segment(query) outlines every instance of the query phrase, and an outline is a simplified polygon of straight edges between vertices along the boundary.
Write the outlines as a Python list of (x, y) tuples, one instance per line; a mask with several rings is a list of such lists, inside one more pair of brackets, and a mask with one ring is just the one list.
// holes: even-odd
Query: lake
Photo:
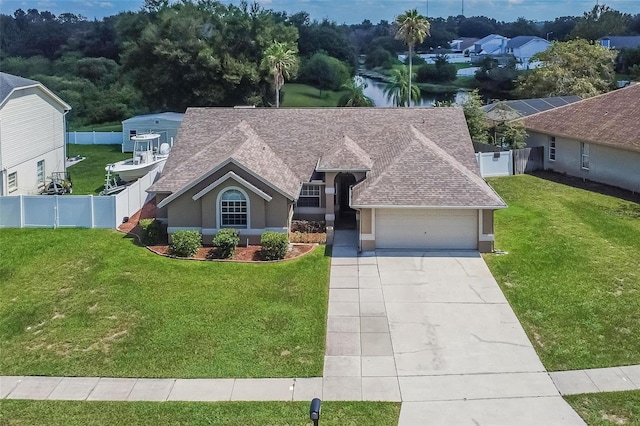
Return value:
[[(376, 107), (393, 107), (395, 106), (392, 101), (388, 100), (386, 95), (384, 93), (385, 83), (368, 77), (356, 76), (356, 79), (367, 84), (367, 88), (363, 91), (365, 95), (373, 100)], [(463, 103), (468, 97), (468, 92), (462, 90), (454, 93), (430, 93), (422, 92), (420, 101), (417, 104), (412, 102), (412, 106), (433, 106), (436, 101), (452, 101), (459, 105)]]

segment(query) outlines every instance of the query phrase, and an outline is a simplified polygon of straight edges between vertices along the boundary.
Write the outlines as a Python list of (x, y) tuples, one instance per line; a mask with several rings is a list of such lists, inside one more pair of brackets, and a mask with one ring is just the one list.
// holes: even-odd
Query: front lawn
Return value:
[[(309, 417), (309, 402), (236, 402), (214, 403), (168, 402), (98, 402), (76, 401), (31, 401), (5, 400), (0, 402), (0, 423), (12, 425), (132, 425), (165, 424), (233, 426), (294, 425), (307, 426), (311, 424)], [(321, 426), (357, 426), (361, 425), (382, 426), (397, 425), (401, 404), (377, 402), (323, 402), (320, 422)]]
[(69, 167), (68, 171), (71, 177), (73, 184), (73, 194), (78, 195), (98, 195), (104, 188), (106, 171), (105, 168), (107, 164), (130, 158), (132, 153), (121, 153), (122, 148), (121, 145), (89, 145), (69, 144), (67, 147), (67, 154), (69, 157), (80, 156), (87, 158)]
[(564, 396), (567, 401), (578, 413), (585, 421), (590, 426), (631, 425), (640, 425), (640, 391), (627, 391), (625, 392), (617, 392)]
[(117, 231), (80, 229), (1, 229), (0, 234), (0, 281), (2, 288), (0, 303), (0, 346), (2, 350), (1, 375), (17, 375), (211, 378), (222, 377), (305, 377), (322, 375), (328, 291), (329, 259), (322, 247), (299, 259), (280, 263), (256, 264), (191, 261), (163, 258), (137, 245)]
[(507, 255), (486, 255), (486, 261), (525, 329), (547, 369), (552, 370), (578, 369), (636, 364), (640, 362), (640, 204), (576, 188), (529, 175), (487, 179), (508, 204), (509, 208), (495, 212), (496, 249), (507, 251)]

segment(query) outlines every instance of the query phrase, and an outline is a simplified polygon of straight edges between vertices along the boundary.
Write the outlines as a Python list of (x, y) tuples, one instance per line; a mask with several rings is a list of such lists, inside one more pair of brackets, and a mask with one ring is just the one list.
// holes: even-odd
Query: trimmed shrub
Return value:
[(291, 232), (310, 233), (322, 233), (326, 232), (326, 222), (322, 221), (293, 220), (291, 224)]
[(141, 219), (138, 223), (141, 228), (141, 240), (143, 244), (148, 245), (153, 245), (157, 244), (160, 240), (162, 236), (162, 230), (161, 223), (157, 220), (152, 218), (150, 219)]
[(213, 245), (219, 248), (220, 252), (220, 256), (223, 258), (229, 258), (233, 256), (234, 252), (240, 241), (239, 236), (239, 232), (235, 229), (229, 228), (225, 228), (220, 230), (216, 235), (213, 240)]
[(287, 234), (268, 231), (261, 235), (261, 255), (264, 260), (275, 260), (284, 259), (287, 252), (289, 243)]
[(196, 254), (201, 244), (201, 234), (196, 231), (181, 230), (183, 231), (178, 231), (171, 236), (171, 243), (169, 247), (170, 254), (181, 257), (191, 257)]

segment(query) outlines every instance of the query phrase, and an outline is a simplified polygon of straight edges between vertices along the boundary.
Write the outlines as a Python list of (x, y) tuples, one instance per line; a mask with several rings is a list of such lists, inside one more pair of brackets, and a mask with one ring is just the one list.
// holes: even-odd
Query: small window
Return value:
[(582, 142), (581, 145), (581, 168), (584, 170), (589, 170), (589, 144), (587, 143)]
[(17, 172), (13, 172), (8, 175), (8, 188), (9, 192), (12, 192), (17, 190), (18, 189), (18, 185)]
[(297, 204), (298, 207), (320, 207), (321, 185), (307, 184), (303, 184)]
[(221, 228), (247, 228), (248, 218), (248, 208), (247, 201), (244, 194), (238, 190), (234, 189), (230, 189), (224, 192), (220, 200), (220, 208)]
[(130, 139), (135, 136), (137, 136), (137, 131), (135, 130), (130, 130), (129, 133)]
[(556, 141), (555, 137), (551, 136), (553, 137), (549, 137), (549, 160), (551, 161), (555, 161), (556, 159)]
[(42, 160), (37, 162), (37, 181), (38, 185), (43, 185), (45, 182), (45, 164), (44, 160)]

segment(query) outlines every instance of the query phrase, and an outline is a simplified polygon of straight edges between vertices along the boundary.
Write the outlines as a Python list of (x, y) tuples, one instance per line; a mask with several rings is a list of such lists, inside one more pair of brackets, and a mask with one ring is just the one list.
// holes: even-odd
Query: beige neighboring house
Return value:
[(43, 187), (48, 177), (54, 172), (65, 172), (65, 115), (72, 108), (39, 82), (5, 73), (0, 73), (0, 195), (38, 194)]
[(523, 119), (528, 134), (527, 147), (541, 146), (545, 147), (545, 169), (554, 171), (626, 189), (635, 192), (640, 192), (640, 83), (527, 117)]
[(169, 235), (180, 230), (196, 230), (203, 233), (203, 243), (209, 243), (219, 229), (229, 227), (239, 229), (242, 243), (257, 243), (265, 230), (289, 232), (292, 219), (325, 220), (329, 227), (358, 229), (360, 250), (389, 249), (465, 249), (491, 251), (493, 246), (493, 212), (507, 205), (481, 177), (461, 108), (332, 108), (285, 109), (188, 108), (161, 178), (147, 191), (156, 194), (157, 216), (167, 222)]

